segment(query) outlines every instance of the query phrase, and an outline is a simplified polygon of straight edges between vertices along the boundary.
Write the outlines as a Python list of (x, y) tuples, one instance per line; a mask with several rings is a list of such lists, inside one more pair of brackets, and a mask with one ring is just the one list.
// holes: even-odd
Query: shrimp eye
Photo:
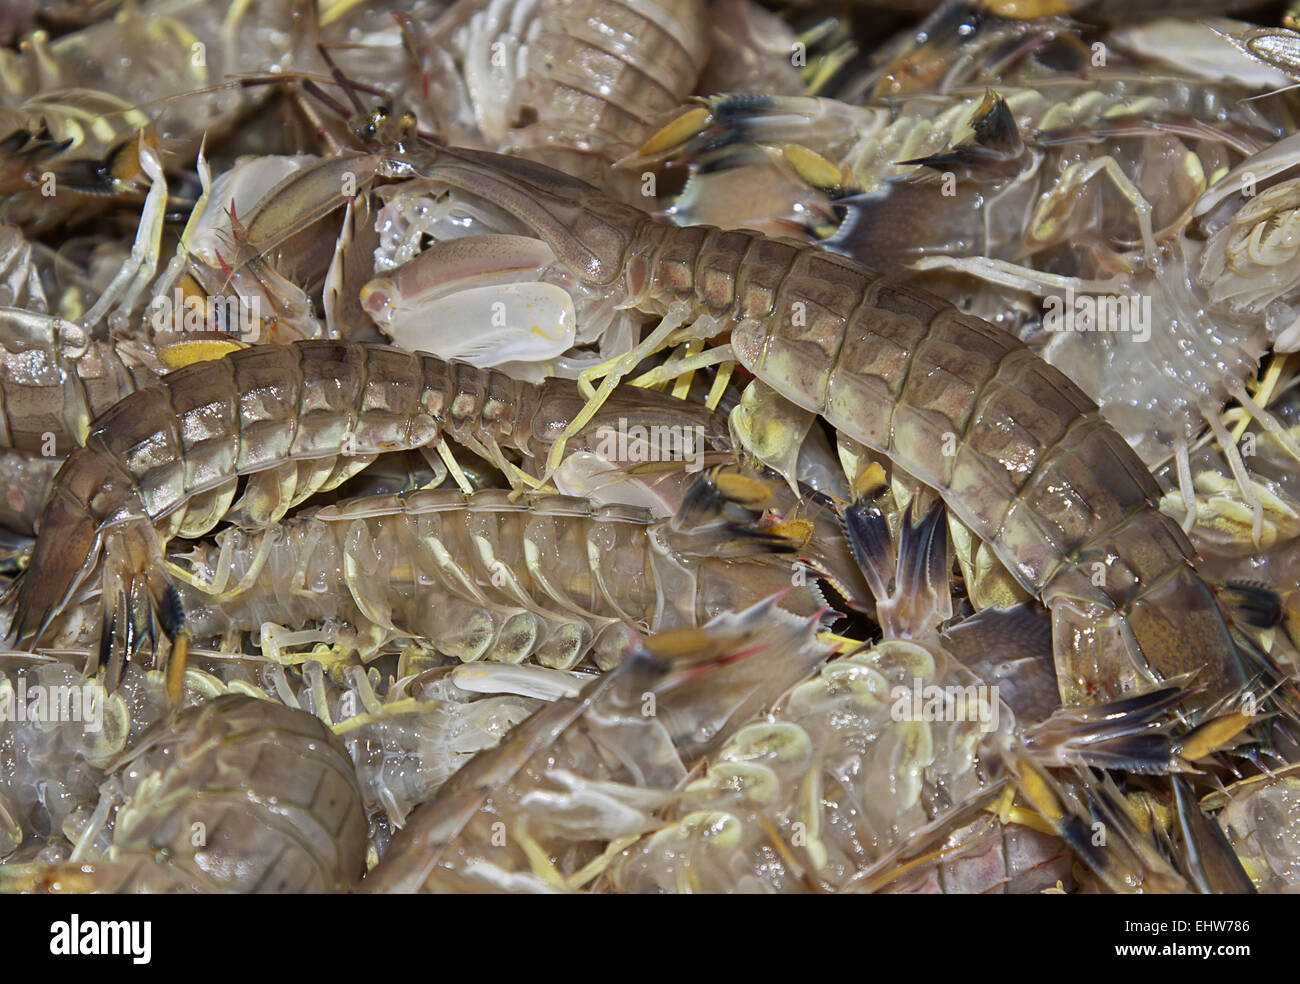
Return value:
[(387, 126), (388, 120), (388, 115), (383, 109), (376, 109), (369, 115), (366, 125), (366, 132), (368, 136), (374, 137), (381, 132)]

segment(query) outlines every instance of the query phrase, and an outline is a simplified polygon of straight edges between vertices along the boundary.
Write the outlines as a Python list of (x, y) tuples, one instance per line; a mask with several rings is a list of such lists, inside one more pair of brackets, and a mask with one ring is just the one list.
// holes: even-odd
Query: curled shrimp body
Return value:
[(1212, 592), (1194, 570), (1192, 546), (1176, 523), (1155, 508), (1161, 490), (1138, 457), (1077, 386), (1006, 331), (952, 307), (933, 294), (880, 276), (848, 259), (744, 230), (670, 226), (600, 195), (588, 185), (537, 165), (474, 151), (430, 148), (408, 158), (391, 154), (386, 168), (445, 182), (510, 212), (588, 284), (603, 284), (626, 305), (665, 319), (626, 359), (631, 365), (687, 321), (695, 334), (711, 337), (729, 328), (733, 357), (765, 384), (940, 492), (952, 513), (982, 539), (1024, 588), (1041, 597), (1053, 611), (1061, 694), (1070, 704), (1154, 686), (1159, 679), (1195, 669), (1204, 672), (1222, 694), (1242, 682), (1236, 651)]
[[(1177, 453), (1185, 464), (1188, 445), (1252, 374), (1262, 353), (1295, 321), (1279, 259), (1286, 248), (1291, 208), (1280, 185), (1243, 202), (1230, 194), (1274, 162), (1292, 138), (1271, 142), (1295, 128), (1289, 113), (1242, 108), (1244, 89), (1180, 77), (1150, 78), (1108, 72), (1095, 79), (1049, 78), (1034, 88), (1004, 85), (985, 92), (916, 96), (896, 108), (851, 107), (828, 100), (713, 100), (688, 132), (680, 153), (710, 167), (702, 197), (710, 206), (720, 199), (706, 191), (725, 165), (733, 134), (754, 128), (729, 151), (746, 162), (757, 140), (786, 172), (800, 172), (830, 208), (845, 210), (846, 220), (804, 218), (823, 246), (943, 293), (963, 307), (1019, 330), (1100, 405), (1107, 418), (1151, 467)], [(1239, 205), (1236, 215), (1193, 224), (1207, 201)], [(680, 219), (696, 214), (690, 189), (675, 212)], [(849, 138), (832, 121), (856, 120), (859, 138)], [(739, 215), (719, 216), (718, 224), (738, 224)]]
[[(433, 87), (453, 91), (469, 111), (484, 147), (540, 160), (633, 200), (640, 197), (640, 177), (610, 172), (609, 164), (631, 152), (655, 130), (655, 120), (692, 92), (709, 56), (709, 23), (704, 0), (491, 0), (459, 0), (429, 30), (427, 46), (447, 61), (449, 51), (458, 64), (431, 72)], [(453, 129), (462, 143), (474, 139)]]
[[(262, 345), (236, 351), (220, 359), (196, 363), (162, 377), (158, 386), (133, 392), (96, 420), (85, 444), (70, 455), (57, 477), (19, 603), (19, 635), (43, 629), (96, 564), (107, 537), (140, 557), (158, 559), (153, 523), (164, 538), (202, 535), (229, 513), (254, 527), (274, 521), (314, 493), (336, 487), (385, 452), (436, 446), (446, 437), (457, 441), (514, 476), (520, 472), (504, 458), (503, 448), (534, 457), (544, 456), (583, 401), (571, 381), (551, 380), (538, 387), (518, 383), (502, 375), (380, 345), (309, 340), (284, 346)], [(168, 611), (167, 588), (157, 564), (147, 574), (154, 605)], [(700, 416), (682, 401), (673, 401), (682, 426), (698, 427)], [(234, 499), (242, 475), (250, 476), (238, 502)], [(618, 400), (608, 409), (616, 422), (621, 412)], [(655, 395), (635, 394), (634, 407)]]
[(510, 493), (486, 489), (469, 496), (450, 490), (353, 499), (254, 533), (232, 528), (221, 533), (213, 547), (187, 553), (185, 564), (205, 578), (221, 577), (221, 584), (180, 591), (189, 629), (196, 638), (252, 630), (273, 622), (293, 631), (328, 622), (350, 626), (365, 657), (394, 636), (414, 639), (458, 660), (532, 661), (566, 670), (590, 655), (601, 669), (617, 665), (637, 628), (643, 631), (695, 626), (726, 610), (743, 608), (790, 584), (789, 561), (734, 560), (747, 553), (776, 551), (780, 539), (755, 530), (751, 545), (731, 523), (704, 530), (680, 529), (635, 507), (593, 505), (573, 497), (535, 494), (512, 503)]
[(231, 693), (185, 709), (152, 729), (123, 757), (103, 795), (109, 801), (113, 830), (86, 837), (87, 847), (67, 863), (51, 866), (33, 865), (4, 873), (6, 887), (81, 892), (321, 892), (346, 890), (362, 872), (366, 835), (365, 815), (352, 764), (341, 742), (313, 715), (262, 699)]

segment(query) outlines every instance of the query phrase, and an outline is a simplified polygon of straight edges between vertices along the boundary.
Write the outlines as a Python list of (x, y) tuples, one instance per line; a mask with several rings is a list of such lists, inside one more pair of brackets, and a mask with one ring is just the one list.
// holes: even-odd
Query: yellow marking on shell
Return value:
[(242, 695), (264, 700), (270, 701), (273, 699), (260, 688), (246, 681), (240, 680), (233, 680), (227, 686), (228, 692)]
[(567, 888), (565, 879), (555, 866), (546, 850), (524, 829), (523, 820), (519, 819), (515, 824), (515, 828), (512, 833), (515, 840), (523, 851), (534, 874), (553, 887), (563, 889)]
[(167, 661), (165, 689), (168, 707), (177, 708), (183, 691), (188, 652), (188, 633), (182, 629), (172, 642), (172, 648)]
[(1235, 738), (1248, 728), (1255, 720), (1254, 716), (1243, 712), (1236, 711), (1211, 720), (1195, 728), (1182, 743), (1179, 754), (1186, 762), (1195, 762), (1225, 747)]
[(703, 810), (689, 813), (674, 824), (654, 833), (650, 843), (681, 842), (697, 837), (709, 844), (724, 848), (733, 848), (739, 844), (743, 828), (738, 818), (728, 812), (716, 810)]
[(732, 428), (745, 448), (760, 460), (779, 470), (792, 466), (792, 459), (804, 439), (813, 418), (811, 414), (791, 404), (756, 380), (745, 389), (738, 404), (730, 415)]
[(642, 145), (638, 152), (639, 156), (657, 155), (687, 141), (701, 131), (711, 118), (711, 112), (707, 107), (697, 106), (684, 112), (659, 130)]
[(1055, 827), (1065, 817), (1066, 809), (1055, 793), (1039, 773), (1031, 768), (1020, 769), (1017, 777), (1021, 791), (1030, 801), (1037, 813)]
[(359, 728), (403, 714), (427, 715), (439, 710), (443, 705), (437, 701), (425, 701), (414, 698), (403, 698), (383, 705), (379, 712), (365, 712), (349, 717), (329, 726), (335, 735), (343, 735)]
[[(110, 143), (119, 136), (117, 129), (102, 117), (95, 117), (90, 124), (90, 132), (100, 143)], [(80, 127), (76, 129), (84, 136)], [(77, 143), (82, 142), (78, 139)]]
[(1109, 108), (1102, 114), (1102, 118), (1112, 118), (1139, 117), (1160, 112), (1163, 108), (1160, 101), (1153, 96), (1142, 96), (1129, 101), (1117, 104)]
[(734, 471), (720, 470), (715, 473), (714, 480), (720, 494), (727, 500), (738, 504), (748, 509), (762, 509), (772, 497), (771, 488), (762, 480)]
[[(395, 307), (396, 288), (390, 279), (376, 278), (364, 284), (361, 288), (358, 296), (361, 306), (369, 313), (376, 315), (384, 311)], [(376, 303), (372, 304), (371, 299), (375, 299)]]
[(1068, 14), (1074, 5), (1070, 0), (984, 0), (983, 7), (1000, 17), (1018, 20), (1027, 20)]
[(1056, 832), (1050, 823), (1033, 810), (1018, 805), (1013, 802), (1016, 790), (1012, 785), (1007, 790), (1001, 802), (988, 805), (985, 810), (996, 814), (1000, 822), (1006, 825), (1015, 824), (1026, 827), (1047, 835), (1054, 835)]
[(716, 410), (727, 388), (734, 370), (735, 364), (734, 360), (729, 360), (719, 367), (705, 402), (707, 408), (711, 411)]
[(853, 481), (852, 490), (855, 500), (872, 499), (887, 487), (887, 478), (884, 468), (879, 462), (871, 461), (866, 467), (860, 470)]
[(1174, 818), (1173, 811), (1168, 802), (1148, 791), (1142, 790), (1135, 790), (1126, 793), (1126, 805), (1136, 824), (1144, 835), (1152, 832), (1153, 822), (1166, 832), (1171, 829)]
[(321, 0), (320, 27), (328, 27), (340, 20), (353, 9), (367, 2), (367, 0)]
[(839, 187), (845, 183), (844, 176), (838, 167), (819, 153), (796, 144), (787, 144), (782, 147), (783, 158), (801, 180), (814, 188), (827, 189)]
[(1013, 809), (1016, 792), (1014, 785), (1008, 785), (997, 799), (985, 808), (990, 812), (995, 813), (1001, 822), (1006, 823), (1011, 810)]
[(1186, 176), (1197, 190), (1199, 195), (1207, 187), (1204, 167), (1199, 157), (1196, 153), (1189, 151), (1183, 156), (1183, 169)]
[[(86, 141), (86, 131), (80, 124), (70, 117), (64, 120), (62, 126), (64, 140), (71, 140), (74, 147), (79, 146)], [(111, 131), (108, 139), (112, 138)]]
[(816, 635), (818, 643), (828, 647), (838, 654), (844, 654), (854, 651), (862, 646), (862, 641), (843, 636), (827, 631), (819, 631)]
[(224, 339), (192, 340), (166, 344), (158, 348), (158, 359), (170, 372), (195, 363), (218, 360), (231, 353), (249, 347), (243, 343)]
[[(1267, 406), (1272, 398), (1282, 374), (1287, 355), (1273, 354), (1269, 356), (1268, 366), (1253, 390), (1248, 389), (1252, 398), (1261, 406)], [(1243, 413), (1231, 433), (1234, 443), (1239, 441), (1252, 419), (1248, 413)]]
[(1031, 596), (997, 558), (991, 549), (956, 518), (949, 515), (950, 540), (958, 560), (972, 606), (979, 612), (987, 608), (1005, 609), (1030, 600)]
[(1247, 875), (1259, 890), (1271, 878), (1272, 872), (1268, 859), (1261, 857), (1253, 857), (1248, 855), (1238, 854), (1238, 859)]

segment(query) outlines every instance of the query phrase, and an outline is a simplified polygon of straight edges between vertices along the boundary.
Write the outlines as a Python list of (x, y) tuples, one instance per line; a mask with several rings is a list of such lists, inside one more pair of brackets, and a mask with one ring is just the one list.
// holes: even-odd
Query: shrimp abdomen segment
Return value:
[(1175, 524), (1155, 510), (1160, 490), (1137, 456), (1078, 387), (1009, 334), (921, 290), (889, 281), (833, 257), (808, 257), (795, 244), (762, 243), (791, 257), (783, 279), (763, 265), (758, 283), (740, 285), (732, 345), (738, 359), (768, 385), (941, 492), (951, 511), (990, 545), (1023, 586), (1050, 602), (1068, 599), (1091, 617), (1121, 619), (1114, 632), (1137, 645), (1146, 663), (1166, 677), (1184, 671), (1193, 653), (1212, 654), (1213, 674), (1229, 677), (1234, 648), (1210, 592), (1191, 567), (1192, 547)]
[[(164, 542), (173, 535), (202, 536), (228, 514), (250, 528), (264, 527), (316, 492), (332, 490), (383, 452), (428, 447), (448, 435), (495, 461), (506, 447), (534, 455), (549, 447), (567, 423), (563, 411), (581, 405), (576, 383), (556, 379), (536, 388), (497, 373), (381, 345), (321, 340), (239, 350), (218, 360), (196, 363), (168, 375), (156, 386), (132, 394), (97, 420), (84, 448), (76, 449), (56, 476), (32, 562), (23, 580), (18, 627), (40, 632), (97, 562), (104, 528), (111, 523), (153, 521)], [(250, 475), (239, 502), (231, 506), (241, 475)], [(622, 400), (610, 412), (627, 411)]]
[(424, 406), (424, 371), (417, 356), (393, 350), (323, 340), (292, 346), (257, 346), (231, 354), (228, 358), (194, 364), (166, 376), (160, 386), (132, 394), (97, 420), (86, 444), (99, 458), (116, 463), (138, 491), (148, 517), (156, 520), (195, 497), (240, 475), (265, 470), (276, 463), (418, 446), (436, 438), (439, 426)]

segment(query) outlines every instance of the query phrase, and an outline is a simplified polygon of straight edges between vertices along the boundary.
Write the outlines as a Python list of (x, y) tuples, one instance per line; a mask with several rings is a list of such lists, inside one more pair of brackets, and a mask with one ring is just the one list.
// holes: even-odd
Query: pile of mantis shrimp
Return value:
[(839, 5), (747, 0), (17, 0), (0, 11), (0, 892), (521, 892), (1247, 893), (1300, 891), (1300, 232), (1300, 12), (1278, 4), (1088, 0), (855, 1)]

